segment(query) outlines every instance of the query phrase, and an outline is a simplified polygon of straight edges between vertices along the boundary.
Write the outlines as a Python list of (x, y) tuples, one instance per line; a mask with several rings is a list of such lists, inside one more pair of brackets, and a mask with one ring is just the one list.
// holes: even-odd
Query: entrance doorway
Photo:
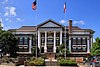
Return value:
[(47, 48), (47, 52), (53, 52), (53, 46), (51, 45), (49, 46), (48, 44)]
[(54, 58), (55, 60), (55, 53), (51, 52), (47, 52), (49, 53), (46, 53), (48, 59), (52, 61)]

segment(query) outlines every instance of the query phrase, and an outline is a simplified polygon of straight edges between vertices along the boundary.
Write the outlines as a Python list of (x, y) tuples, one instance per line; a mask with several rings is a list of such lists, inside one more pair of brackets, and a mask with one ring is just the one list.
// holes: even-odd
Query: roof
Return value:
[(65, 27), (64, 26), (57, 22), (51, 19), (50, 19), (46, 21), (45, 21), (42, 23), (36, 26), (39, 27), (48, 23), (49, 22), (51, 22), (61, 27)]
[(17, 30), (18, 29), (10, 29), (7, 31), (9, 31), (13, 32)]
[[(72, 26), (72, 30), (81, 30), (81, 28), (77, 26)], [(68, 29), (68, 26), (66, 26), (66, 29)]]
[(9, 29), (8, 31), (14, 32), (15, 31), (36, 31), (36, 26), (22, 26), (21, 28), (17, 29)]
[(36, 26), (22, 26), (22, 27), (17, 30), (31, 30), (36, 31)]
[[(26, 31), (24, 32), (29, 31), (27, 32), (33, 31), (31, 32), (37, 31), (37, 27), (40, 27), (45, 24), (49, 22), (51, 22), (57, 25), (59, 26), (57, 27), (62, 27), (64, 29), (65, 26), (62, 25), (50, 19), (36, 26), (23, 26), (18, 29), (9, 29), (8, 31), (14, 32), (15, 31), (23, 31), (21, 32)], [(83, 29), (77, 26), (72, 26), (72, 30), (75, 31), (85, 31), (93, 33), (96, 32), (91, 29)], [(68, 30), (68, 26), (66, 26), (67, 31)]]

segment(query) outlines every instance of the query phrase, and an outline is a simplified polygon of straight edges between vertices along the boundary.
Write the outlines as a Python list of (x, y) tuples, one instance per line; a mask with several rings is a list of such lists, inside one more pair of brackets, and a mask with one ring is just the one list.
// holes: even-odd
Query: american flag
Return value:
[(35, 10), (36, 10), (36, 3), (37, 5), (36, 0), (32, 3), (32, 9)]
[(66, 13), (66, 1), (64, 4), (64, 13)]

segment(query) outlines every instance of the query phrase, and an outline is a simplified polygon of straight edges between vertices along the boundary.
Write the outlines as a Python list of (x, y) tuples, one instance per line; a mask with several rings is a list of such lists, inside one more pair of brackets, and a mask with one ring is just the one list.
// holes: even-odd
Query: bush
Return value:
[(57, 60), (65, 59), (64, 58), (64, 57), (58, 57)]
[(58, 63), (62, 66), (77, 66), (77, 64), (74, 60), (66, 59), (68, 60), (63, 59), (59, 59), (61, 60), (58, 60)]
[(63, 65), (66, 66), (67, 62), (67, 60), (61, 59), (61, 61), (60, 59), (58, 63), (63, 66)]
[(41, 54), (41, 57), (45, 59), (47, 59), (47, 55), (45, 54)]
[(37, 59), (33, 57), (31, 59), (27, 61), (29, 64), (29, 65), (34, 66), (43, 66), (44, 64), (44, 59), (42, 58), (37, 58)]

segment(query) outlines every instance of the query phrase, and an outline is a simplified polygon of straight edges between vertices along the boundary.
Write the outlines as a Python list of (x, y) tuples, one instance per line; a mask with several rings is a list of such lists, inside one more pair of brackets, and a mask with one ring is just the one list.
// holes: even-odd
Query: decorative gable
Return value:
[(49, 22), (45, 24), (40, 27), (60, 27), (58, 25), (51, 22)]
[(37, 26), (40, 27), (62, 27), (62, 25), (58, 23), (51, 20), (47, 20), (49, 21), (46, 21), (43, 23)]

